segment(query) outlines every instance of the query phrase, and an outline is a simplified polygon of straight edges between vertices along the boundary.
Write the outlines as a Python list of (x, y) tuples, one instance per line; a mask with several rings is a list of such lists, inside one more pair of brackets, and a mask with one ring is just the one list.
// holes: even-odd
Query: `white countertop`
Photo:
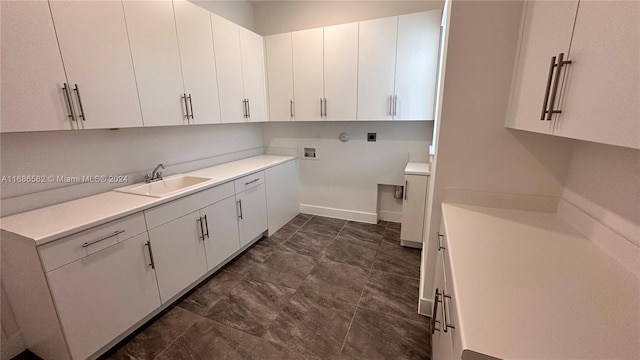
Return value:
[(640, 355), (640, 281), (554, 213), (549, 213), (448, 204), (442, 204), (459, 320), (457, 330), (461, 331), (463, 348), (503, 359), (637, 359)]
[(430, 175), (430, 163), (422, 162), (408, 162), (405, 168), (405, 175), (424, 175), (422, 176)]
[(41, 245), (60, 238), (107, 222), (185, 196), (241, 177), (294, 159), (296, 157), (282, 156), (259, 155), (257, 156), (215, 166), (188, 173), (186, 175), (209, 177), (215, 179), (181, 192), (162, 198), (156, 198), (145, 196), (111, 191), (38, 209), (5, 217), (0, 219), (0, 228), (6, 231), (17, 234), (35, 241), (36, 245)]

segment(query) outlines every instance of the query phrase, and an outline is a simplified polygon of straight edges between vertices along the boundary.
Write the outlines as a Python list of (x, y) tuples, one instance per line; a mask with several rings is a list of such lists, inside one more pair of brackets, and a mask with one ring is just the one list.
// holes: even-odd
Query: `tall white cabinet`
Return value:
[(69, 91), (76, 113), (78, 126), (84, 129), (105, 128), (142, 127), (142, 119), (129, 43), (122, 2), (112, 1), (69, 1), (53, 0), (49, 3), (68, 81)]
[(173, 2), (184, 85), (186, 98), (182, 100), (189, 106), (188, 121), (193, 124), (211, 124), (220, 122), (220, 112), (219, 93), (215, 62), (214, 46), (211, 28), (211, 20), (209, 12), (187, 0), (174, 0)]
[(294, 120), (294, 103), (293, 68), (292, 37), (292, 33), (283, 33), (265, 37), (265, 49), (267, 65), (269, 104), (269, 117), (270, 121), (290, 121)]
[(167, 0), (159, 1), (147, 1), (125, 0), (123, 3), (135, 72), (144, 122), (148, 126), (160, 126), (188, 124), (187, 108), (182, 100), (184, 93), (184, 88), (181, 70), (179, 49), (172, 2)]
[(71, 116), (67, 94), (62, 89), (67, 82), (48, 3), (44, 1), (0, 1), (1, 29), (1, 70), (2, 76), (0, 101), (1, 101), (0, 132), (7, 132), (61, 130), (76, 128), (75, 121)]
[(296, 121), (318, 121), (322, 120), (323, 114), (324, 94), (323, 85), (323, 29), (320, 28), (292, 32), (294, 99), (295, 117)]
[(640, 58), (640, 32), (637, 25), (640, 2), (580, 2), (576, 1), (556, 2), (528, 1), (524, 9), (521, 35), (506, 126), (517, 129), (557, 135), (570, 138), (640, 149), (640, 107), (637, 102), (640, 97), (640, 76), (637, 69)]
[(358, 120), (393, 120), (393, 113), (395, 73), (397, 32), (398, 16), (359, 22), (358, 88)]
[(324, 27), (324, 55), (323, 59), (324, 71), (324, 118), (329, 121), (356, 120), (357, 100), (358, 54), (358, 23), (353, 23)]

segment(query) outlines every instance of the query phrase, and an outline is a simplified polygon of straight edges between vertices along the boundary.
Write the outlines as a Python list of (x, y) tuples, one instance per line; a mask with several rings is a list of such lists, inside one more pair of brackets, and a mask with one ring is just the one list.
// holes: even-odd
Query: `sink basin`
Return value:
[(200, 184), (213, 180), (210, 178), (182, 175), (175, 175), (152, 183), (142, 183), (116, 189), (115, 191), (153, 197), (165, 197), (188, 189)]

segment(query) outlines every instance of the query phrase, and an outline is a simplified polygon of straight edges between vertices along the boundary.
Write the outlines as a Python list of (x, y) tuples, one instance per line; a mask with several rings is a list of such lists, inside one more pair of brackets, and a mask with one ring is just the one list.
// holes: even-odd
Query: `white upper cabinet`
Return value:
[(216, 68), (218, 80), (220, 105), (221, 117), (221, 122), (226, 123), (246, 122), (243, 82), (242, 59), (241, 53), (239, 27), (235, 24), (215, 14), (211, 13), (211, 18), (215, 52), (216, 56)]
[(247, 120), (253, 122), (263, 122), (267, 120), (267, 112), (266, 95), (264, 41), (263, 37), (242, 27), (239, 27), (242, 64), (242, 75), (244, 91), (244, 97), (247, 101), (247, 108), (246, 112)]
[(356, 120), (358, 72), (358, 23), (350, 23), (348, 24), (324, 27), (324, 112), (325, 120), (335, 121), (346, 120)]
[(638, 69), (640, 46), (640, 33), (637, 22), (640, 6), (639, 2), (587, 2), (569, 1), (558, 2), (528, 1), (524, 11), (520, 43), (506, 126), (518, 129), (557, 135), (572, 138), (640, 149), (640, 107), (637, 102), (640, 97), (640, 81)]
[(359, 22), (359, 46), (358, 69), (358, 120), (392, 120), (395, 73), (397, 29), (397, 16)]
[(323, 28), (292, 32), (293, 56), (293, 68), (294, 90), (294, 112), (296, 121), (318, 121), (322, 120), (324, 98), (323, 79)]
[(0, 132), (59, 130), (72, 129), (74, 120), (70, 116), (68, 99), (62, 89), (66, 80), (65, 74), (48, 3), (44, 1), (1, 1), (0, 5), (1, 23), (1, 59), (0, 63), (2, 76), (1, 89), (1, 118)]
[(128, 38), (122, 1), (65, 1), (51, 0), (50, 6), (66, 73), (69, 84), (73, 89), (71, 93), (77, 113), (79, 127), (84, 129), (107, 128), (136, 127), (143, 126)]
[(289, 121), (294, 120), (293, 105), (294, 105), (293, 84), (292, 42), (291, 33), (284, 33), (282, 34), (272, 35), (265, 37), (266, 54), (268, 81), (268, 92), (270, 121)]
[(184, 99), (184, 89), (180, 65), (180, 58), (173, 11), (173, 5), (170, 0), (152, 1), (146, 1), (124, 0), (124, 7), (136, 77), (142, 110), (144, 126), (162, 126), (188, 124)]
[(523, 26), (521, 34), (520, 47), (506, 126), (518, 129), (550, 134), (554, 131), (552, 121), (542, 120), (548, 118), (545, 109), (549, 107), (546, 100), (550, 95), (550, 89), (553, 85), (552, 78), (555, 72), (555, 68), (550, 67), (553, 58), (557, 58), (560, 53), (567, 54), (570, 46), (573, 23), (576, 13), (578, 1), (530, 1), (526, 3), (523, 16)]
[(430, 11), (398, 16), (398, 25), (395, 90), (395, 111), (394, 120), (434, 120), (434, 110), (436, 90), (440, 27), (442, 14), (441, 10)]
[(576, 18), (569, 58), (573, 63), (566, 68), (566, 79), (562, 95), (562, 101), (555, 107), (561, 110), (554, 133), (558, 135), (584, 140), (640, 149), (640, 28), (638, 24), (640, 17), (640, 1), (601, 2), (597, 1), (581, 1)]
[(185, 91), (188, 97), (190, 123), (202, 124), (220, 123), (220, 108), (218, 94), (218, 86), (215, 63), (210, 13), (204, 9), (186, 0), (175, 0), (173, 1), (184, 84)]

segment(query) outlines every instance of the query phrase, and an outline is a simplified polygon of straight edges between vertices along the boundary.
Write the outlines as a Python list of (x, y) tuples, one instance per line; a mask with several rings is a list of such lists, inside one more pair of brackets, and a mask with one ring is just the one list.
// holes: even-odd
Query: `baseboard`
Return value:
[(303, 213), (347, 220), (369, 223), (373, 224), (377, 223), (378, 219), (378, 215), (375, 213), (371, 213), (349, 210), (333, 208), (318, 206), (306, 204), (300, 204), (300, 211)]
[(384, 221), (400, 223), (401, 222), (402, 212), (386, 211), (381, 210), (379, 213), (379, 220), (383, 220)]
[(422, 249), (423, 245), (421, 242), (417, 242), (404, 240), (401, 240), (401, 246), (413, 248), (418, 249)]
[(431, 317), (432, 315), (432, 310), (433, 304), (432, 300), (421, 298), (419, 300), (418, 309), (418, 313), (425, 316)]
[(605, 252), (614, 258), (637, 277), (640, 278), (640, 268), (638, 265), (640, 262), (640, 248), (629, 239), (628, 239), (572, 204), (561, 198), (558, 208), (558, 216), (571, 225), (579, 232), (599, 246)]

